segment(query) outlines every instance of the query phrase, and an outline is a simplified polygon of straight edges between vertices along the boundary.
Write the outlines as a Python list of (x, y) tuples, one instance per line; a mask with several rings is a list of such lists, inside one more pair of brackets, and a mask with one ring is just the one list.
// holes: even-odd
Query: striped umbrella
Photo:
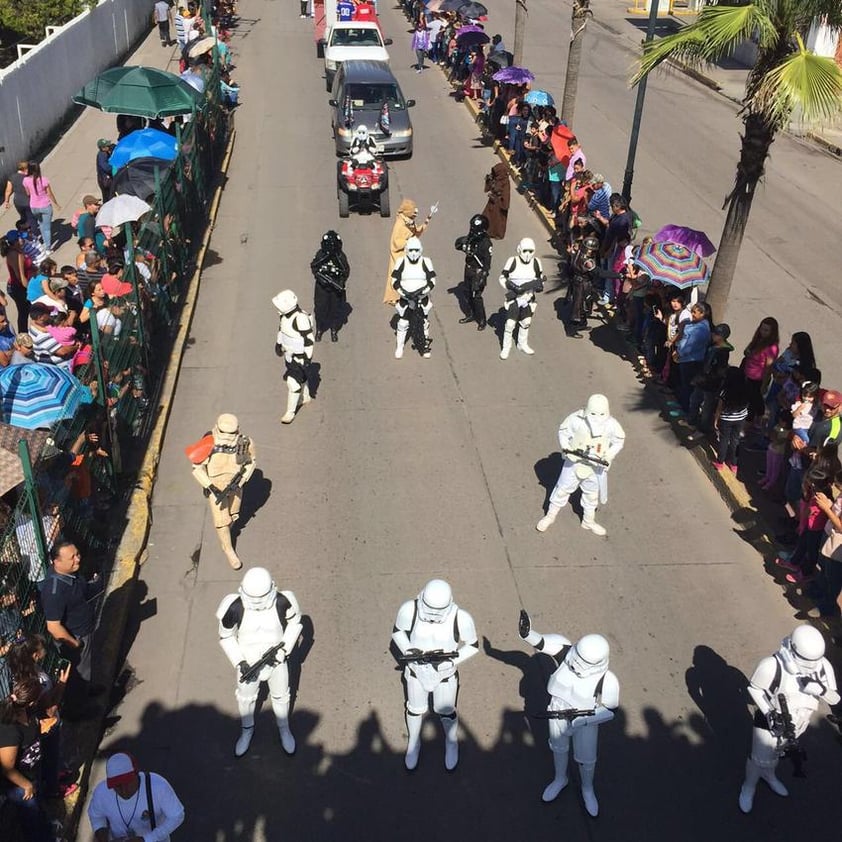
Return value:
[(708, 280), (709, 275), (708, 268), (699, 256), (682, 245), (670, 242), (653, 242), (641, 249), (633, 262), (654, 280), (683, 289), (703, 284)]
[(26, 429), (48, 428), (57, 422), (73, 416), (81, 405), (92, 401), (91, 391), (66, 370), (55, 365), (34, 363), (9, 366), (0, 371), (0, 412), (3, 422)]

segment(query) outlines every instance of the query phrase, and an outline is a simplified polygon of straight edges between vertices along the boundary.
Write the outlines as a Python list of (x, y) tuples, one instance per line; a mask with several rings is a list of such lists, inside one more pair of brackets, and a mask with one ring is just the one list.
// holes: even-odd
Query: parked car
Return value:
[[(365, 125), (386, 157), (411, 156), (413, 148), (413, 131), (408, 109), (416, 105), (414, 100), (405, 98), (387, 63), (379, 61), (348, 60), (342, 63), (336, 74), (330, 99), (332, 128), (334, 133), (336, 154), (343, 157), (349, 152), (355, 126)], [(387, 107), (390, 126), (388, 135), (383, 129), (384, 103)]]
[(341, 64), (348, 60), (368, 60), (388, 62), (390, 57), (385, 47), (392, 44), (392, 40), (388, 38), (384, 40), (378, 24), (374, 22), (356, 21), (337, 21), (325, 34), (323, 46), (326, 87), (327, 91), (331, 91), (335, 74)]

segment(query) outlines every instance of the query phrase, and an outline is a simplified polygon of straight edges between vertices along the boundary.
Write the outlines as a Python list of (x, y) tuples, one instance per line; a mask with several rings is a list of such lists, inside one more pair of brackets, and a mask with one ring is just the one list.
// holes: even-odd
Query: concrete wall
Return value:
[(28, 158), (46, 142), (50, 135), (63, 121), (73, 105), (71, 97), (99, 72), (119, 63), (141, 36), (148, 32), (152, 26), (153, 0), (101, 0), (95, 8), (85, 11), (0, 73), (0, 176), (5, 184), (7, 174), (14, 171), (17, 160)]

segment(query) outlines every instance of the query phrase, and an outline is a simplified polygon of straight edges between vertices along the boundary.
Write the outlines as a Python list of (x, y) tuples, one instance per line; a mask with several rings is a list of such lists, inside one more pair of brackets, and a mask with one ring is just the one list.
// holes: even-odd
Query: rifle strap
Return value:
[(152, 792), (151, 776), (149, 772), (144, 772), (146, 796), (150, 827), (152, 830), (156, 830), (156, 822)]

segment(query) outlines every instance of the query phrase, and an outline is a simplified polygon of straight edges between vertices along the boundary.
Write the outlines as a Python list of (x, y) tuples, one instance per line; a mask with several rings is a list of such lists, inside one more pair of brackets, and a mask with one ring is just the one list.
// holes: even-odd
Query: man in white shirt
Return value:
[(122, 752), (111, 755), (106, 764), (106, 780), (99, 783), (94, 791), (87, 809), (95, 842), (169, 842), (171, 833), (181, 826), (185, 818), (184, 807), (167, 780), (158, 774), (139, 771), (133, 756)]
[(154, 19), (158, 26), (162, 46), (166, 47), (170, 45), (171, 41), (170, 30), (170, 14), (171, 16), (170, 4), (164, 0), (159, 0), (155, 3), (154, 10)]

